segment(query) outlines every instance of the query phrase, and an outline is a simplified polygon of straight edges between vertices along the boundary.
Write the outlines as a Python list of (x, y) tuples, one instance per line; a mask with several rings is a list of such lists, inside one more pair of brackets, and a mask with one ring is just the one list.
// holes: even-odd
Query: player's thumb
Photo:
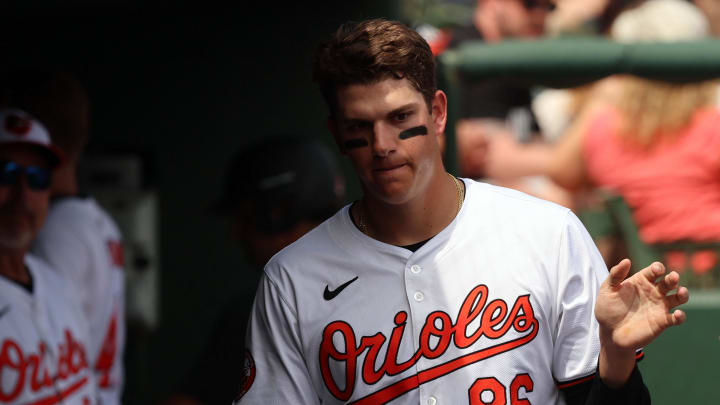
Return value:
[(618, 287), (627, 276), (631, 266), (631, 262), (629, 259), (625, 258), (616, 265), (611, 268), (609, 276), (608, 281), (611, 287)]

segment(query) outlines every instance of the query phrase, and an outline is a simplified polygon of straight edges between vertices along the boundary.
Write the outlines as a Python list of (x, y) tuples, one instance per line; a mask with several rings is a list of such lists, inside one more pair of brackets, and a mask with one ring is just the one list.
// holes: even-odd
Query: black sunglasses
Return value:
[(0, 185), (15, 185), (19, 180), (21, 173), (24, 173), (27, 184), (30, 189), (37, 190), (45, 190), (49, 188), (51, 183), (51, 171), (47, 168), (39, 166), (23, 166), (11, 161), (4, 161), (0, 160)]

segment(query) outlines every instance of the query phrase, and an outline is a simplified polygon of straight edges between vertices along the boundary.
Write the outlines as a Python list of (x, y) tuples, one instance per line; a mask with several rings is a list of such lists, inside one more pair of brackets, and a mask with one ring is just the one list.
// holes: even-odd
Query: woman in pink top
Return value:
[[(607, 189), (622, 196), (631, 208), (642, 240), (650, 244), (683, 241), (702, 242), (720, 242), (720, 108), (718, 104), (718, 82), (707, 82), (680, 84), (655, 81), (629, 76), (613, 76), (595, 84), (590, 95), (563, 136), (553, 145), (522, 145), (498, 138), (490, 147), (498, 153), (497, 162), (520, 162), (515, 169), (524, 175), (546, 173), (559, 185), (571, 190), (578, 190), (586, 186)], [(690, 3), (679, 0), (649, 0), (636, 8), (623, 12), (614, 23), (611, 32), (612, 38), (619, 41), (656, 41), (695, 40), (707, 37), (709, 30), (708, 21), (700, 11)], [(701, 267), (709, 268), (717, 261), (714, 257)]]
[[(629, 76), (615, 76), (607, 79), (597, 85), (590, 103), (586, 106), (553, 155), (549, 172), (563, 185), (575, 188), (585, 181), (622, 195), (631, 208), (642, 239), (648, 244), (683, 240), (696, 241), (720, 241), (720, 108), (715, 104), (718, 86), (715, 81), (681, 84), (655, 81)], [(620, 41), (673, 41), (702, 39), (708, 35), (709, 25), (703, 14), (689, 3), (677, 0), (651, 0), (621, 14), (611, 28), (611, 38)]]
[[(682, 240), (697, 241), (720, 241), (720, 109), (710, 107), (700, 108), (688, 115), (686, 124), (670, 130), (662, 127), (648, 128), (647, 137), (643, 139), (643, 131), (637, 128), (638, 121), (630, 118), (621, 108), (609, 105), (597, 110), (584, 135), (582, 146), (582, 156), (586, 165), (588, 179), (598, 186), (610, 189), (622, 196), (631, 208), (642, 240), (650, 244)], [(692, 85), (698, 89), (678, 88), (675, 93), (702, 89), (702, 85)], [(669, 104), (677, 104), (679, 97), (670, 99)], [(658, 113), (656, 118), (661, 121), (663, 117)]]
[[(720, 243), (720, 108), (711, 102), (718, 85), (714, 83), (703, 83), (680, 85), (658, 83), (631, 77), (613, 77), (598, 85), (601, 96), (596, 97), (581, 113), (571, 129), (549, 155), (547, 163), (550, 177), (561, 186), (572, 189), (578, 189), (585, 185), (592, 185), (622, 196), (631, 209), (642, 240), (649, 244), (667, 243), (680, 241)], [(708, 271), (717, 265), (718, 259), (716, 252), (709, 250), (696, 253), (689, 257), (679, 252), (670, 253), (664, 259), (669, 267), (679, 269), (690, 267), (696, 275), (706, 274), (700, 284), (714, 284)], [(600, 242), (607, 256), (611, 257), (609, 239)], [(653, 99), (655, 103), (640, 104), (634, 107), (628, 101)], [(650, 95), (663, 89), (669, 93), (661, 99)], [(632, 91), (639, 91), (633, 97), (627, 94)]]
[[(630, 207), (642, 240), (650, 244), (684, 241), (699, 242), (720, 242), (720, 108), (717, 103), (718, 82), (704, 82), (681, 84), (654, 81), (628, 76), (614, 76), (597, 84), (593, 96), (558, 146), (549, 154), (548, 171), (558, 184), (575, 189), (586, 183), (606, 189), (622, 196)], [(611, 36), (618, 40), (688, 40), (699, 39), (707, 35), (707, 20), (691, 4), (676, 0), (651, 0), (639, 7), (621, 14), (613, 26)], [(691, 259), (693, 269), (700, 274), (717, 264), (717, 257), (710, 251)]]

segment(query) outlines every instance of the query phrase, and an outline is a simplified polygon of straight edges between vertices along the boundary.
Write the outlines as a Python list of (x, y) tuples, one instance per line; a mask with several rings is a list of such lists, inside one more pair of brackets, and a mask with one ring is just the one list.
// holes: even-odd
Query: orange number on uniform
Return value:
[[(496, 378), (492, 377), (477, 379), (473, 384), (469, 390), (469, 401), (470, 405), (506, 405), (505, 390), (505, 386), (500, 383)], [(486, 391), (492, 392), (493, 397), (492, 402), (484, 402), (481, 395)]]
[[(469, 391), (469, 401), (470, 405), (505, 405), (507, 402), (505, 394), (505, 386), (493, 377), (488, 377), (475, 380)], [(526, 393), (533, 391), (534, 384), (528, 373), (516, 375), (510, 386), (510, 401), (511, 405), (531, 405), (530, 401), (526, 398), (520, 398), (520, 389), (523, 388)], [(482, 394), (487, 391), (491, 391), (493, 397), (491, 402), (485, 402), (482, 397)]]
[(510, 387), (511, 405), (529, 405), (531, 404), (529, 400), (525, 398), (519, 398), (520, 392), (520, 388), (525, 388), (525, 393), (533, 391), (534, 384), (529, 374), (518, 374), (513, 380)]

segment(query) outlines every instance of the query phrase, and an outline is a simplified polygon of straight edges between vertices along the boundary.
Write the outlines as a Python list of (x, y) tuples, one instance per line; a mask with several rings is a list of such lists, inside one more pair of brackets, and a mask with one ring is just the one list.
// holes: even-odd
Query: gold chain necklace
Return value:
[(456, 187), (457, 193), (457, 203), (458, 207), (456, 212), (455, 214), (457, 215), (461, 209), (464, 199), (464, 191), (462, 186), (457, 178), (449, 173), (447, 173), (451, 178), (453, 180)]
[[(464, 199), (464, 190), (460, 182), (456, 177), (449, 173), (446, 174), (453, 180), (456, 187), (457, 195), (457, 210), (455, 214), (459, 213), (463, 203)], [(364, 213), (364, 209), (362, 209), (362, 206), (358, 205), (357, 218), (357, 223), (358, 227), (364, 234), (369, 235)]]

